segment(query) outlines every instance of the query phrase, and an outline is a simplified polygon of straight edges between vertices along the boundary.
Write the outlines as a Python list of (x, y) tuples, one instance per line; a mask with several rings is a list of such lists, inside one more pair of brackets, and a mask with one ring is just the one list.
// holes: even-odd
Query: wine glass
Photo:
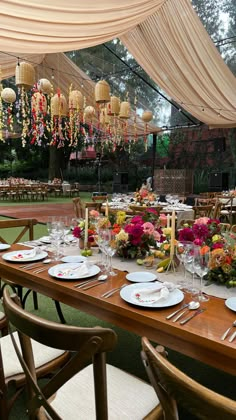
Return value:
[(55, 261), (59, 261), (61, 256), (60, 253), (60, 245), (64, 237), (64, 224), (61, 222), (52, 222), (51, 227), (50, 238), (53, 245), (55, 249), (54, 259)]
[(107, 229), (109, 238), (108, 242), (106, 242), (105, 247), (108, 257), (109, 264), (108, 267), (109, 275), (111, 276), (115, 276), (118, 274), (113, 270), (112, 265), (112, 258), (116, 252), (116, 243), (115, 238), (116, 234), (110, 229)]
[(193, 243), (189, 241), (179, 241), (176, 247), (176, 256), (183, 268), (184, 274), (184, 275), (179, 282), (181, 288), (188, 288), (187, 281), (186, 270), (186, 266), (187, 258), (188, 260), (191, 256), (190, 252), (193, 250)]
[(199, 246), (195, 246), (194, 248), (194, 252), (193, 267), (195, 272), (200, 278), (200, 287), (198, 296), (198, 300), (202, 302), (205, 302), (209, 300), (209, 297), (202, 292), (203, 281), (203, 277), (207, 274), (209, 270), (209, 266), (210, 252), (205, 250), (204, 247)]

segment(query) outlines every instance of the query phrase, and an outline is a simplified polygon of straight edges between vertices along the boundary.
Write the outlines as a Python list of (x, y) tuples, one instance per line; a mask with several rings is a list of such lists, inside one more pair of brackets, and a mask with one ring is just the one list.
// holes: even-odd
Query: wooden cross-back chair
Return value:
[[(8, 333), (8, 322), (4, 313), (0, 312), (0, 330), (1, 334), (0, 343), (0, 388), (1, 392), (0, 405), (0, 420), (7, 420), (9, 417), (10, 411), (16, 399), (23, 389), (26, 383), (26, 377), (20, 365), (10, 336)], [(69, 359), (69, 352), (52, 348), (33, 341), (32, 340), (34, 357), (36, 361), (36, 374), (38, 378), (50, 376), (55, 371), (63, 366)], [(14, 385), (14, 392), (11, 386), (11, 396), (8, 395), (8, 389), (10, 385)], [(18, 341), (17, 332), (13, 333), (16, 340)]]
[[(0, 220), (0, 242), (5, 244), (9, 243), (9, 239), (7, 235), (9, 235), (9, 228), (14, 235), (15, 235), (11, 241), (12, 245), (18, 243), (26, 235), (28, 240), (31, 241), (34, 239), (34, 228), (38, 221), (37, 219), (29, 218), (21, 218), (23, 219)], [(27, 297), (31, 293), (31, 289), (28, 289), (24, 295), (23, 292), (23, 287), (15, 282), (8, 280), (0, 278), (0, 298), (2, 297), (4, 288), (8, 285), (16, 292), (20, 299), (22, 305), (24, 308)], [(61, 308), (59, 301), (54, 301), (58, 315), (62, 323), (65, 323), (65, 321)], [(37, 293), (32, 290), (34, 308), (37, 310), (38, 308), (38, 304)], [(2, 229), (7, 229), (3, 234)]]
[(83, 205), (82, 201), (80, 197), (76, 197), (72, 199), (73, 206), (74, 212), (76, 218), (84, 218), (85, 216), (85, 209)]
[(212, 209), (213, 209), (213, 205), (212, 204), (210, 205), (205, 205), (197, 206), (193, 206), (194, 214), (194, 219), (196, 219), (202, 217), (211, 217)]
[[(149, 384), (113, 366), (106, 364), (106, 353), (111, 351), (115, 348), (118, 338), (112, 329), (99, 327), (89, 328), (70, 326), (47, 321), (27, 312), (18, 305), (14, 297), (10, 297), (9, 292), (5, 290), (3, 299), (5, 311), (9, 321), (19, 334), (23, 357), (17, 346), (15, 348), (19, 359), (26, 375), (28, 387), (28, 407), (30, 419), (46, 419), (45, 410), (52, 420), (67, 419), (74, 420), (83, 419), (107, 420), (109, 415), (109, 420), (142, 418), (149, 419), (159, 419), (162, 413), (154, 391)], [(61, 368), (59, 372), (45, 385), (40, 388), (37, 384), (30, 342), (30, 338), (40, 343), (61, 349), (65, 349), (73, 353), (68, 363)]]
[(213, 419), (232, 420), (236, 418), (236, 402), (213, 391), (205, 387), (189, 377), (170, 363), (166, 358), (166, 354), (162, 346), (154, 348), (147, 338), (142, 337), (142, 349), (141, 356), (150, 381), (154, 388), (163, 410), (165, 420), (179, 420), (178, 409), (177, 404), (179, 403), (192, 414), (197, 418), (213, 420)]

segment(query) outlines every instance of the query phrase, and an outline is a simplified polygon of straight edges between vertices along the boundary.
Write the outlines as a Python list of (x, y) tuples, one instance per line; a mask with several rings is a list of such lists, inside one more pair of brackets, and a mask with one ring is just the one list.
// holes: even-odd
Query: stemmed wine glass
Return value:
[(208, 301), (209, 297), (202, 292), (203, 281), (203, 277), (208, 273), (209, 269), (210, 252), (199, 246), (195, 246), (194, 248), (194, 252), (193, 267), (195, 272), (200, 278), (200, 288), (198, 298), (199, 301), (204, 302)]
[(113, 229), (107, 229), (109, 239), (107, 243), (106, 241), (105, 248), (106, 252), (108, 256), (109, 265), (108, 266), (109, 275), (112, 276), (116, 276), (117, 274), (118, 273), (114, 272), (112, 265), (112, 258), (114, 255), (116, 251), (116, 245), (115, 236), (116, 234), (111, 230)]
[(60, 253), (60, 245), (63, 239), (64, 235), (64, 224), (61, 222), (52, 222), (51, 227), (50, 238), (52, 243), (55, 248), (55, 254), (54, 259), (57, 261), (59, 261), (61, 256)]
[(191, 251), (193, 254), (193, 243), (189, 241), (181, 241), (180, 243), (179, 241), (176, 247), (176, 256), (182, 266), (184, 271), (184, 275), (180, 282), (179, 282), (182, 288), (188, 288), (187, 282), (186, 269), (186, 264), (187, 260), (191, 257)]

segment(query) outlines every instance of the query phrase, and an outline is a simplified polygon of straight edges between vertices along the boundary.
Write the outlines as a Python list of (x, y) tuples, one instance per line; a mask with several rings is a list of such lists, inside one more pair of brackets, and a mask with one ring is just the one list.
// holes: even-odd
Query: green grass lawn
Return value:
[[(9, 207), (7, 206), (12, 206), (29, 205), (29, 206), (41, 204), (40, 205), (54, 204), (53, 203), (57, 204), (66, 203), (71, 203), (73, 197), (68, 197), (64, 196), (60, 197), (49, 196), (48, 200), (42, 201), (44, 200), (31, 201), (27, 200), (23, 201), (24, 200), (19, 201), (11, 200), (0, 200), (0, 206)], [(79, 195), (84, 202), (88, 201), (92, 201), (91, 196), (92, 198), (92, 194), (89, 192), (81, 192)]]

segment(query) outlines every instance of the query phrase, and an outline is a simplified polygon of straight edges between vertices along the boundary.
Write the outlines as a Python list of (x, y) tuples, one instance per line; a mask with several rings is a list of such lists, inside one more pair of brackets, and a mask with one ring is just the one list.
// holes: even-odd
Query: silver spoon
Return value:
[(174, 322), (175, 322), (179, 320), (181, 316), (182, 317), (188, 310), (195, 310), (199, 308), (200, 307), (200, 303), (196, 301), (192, 301), (190, 302), (189, 303), (187, 309), (186, 309), (179, 314), (171, 321)]

